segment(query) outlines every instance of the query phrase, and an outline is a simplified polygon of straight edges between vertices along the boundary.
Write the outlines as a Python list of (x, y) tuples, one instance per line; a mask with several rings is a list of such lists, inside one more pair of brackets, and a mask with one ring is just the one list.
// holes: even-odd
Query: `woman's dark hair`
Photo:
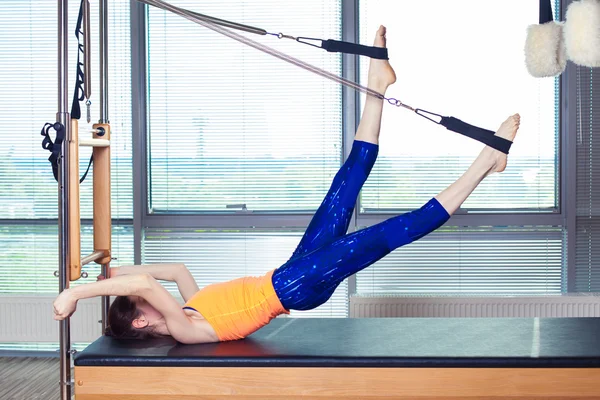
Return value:
[(108, 314), (108, 324), (105, 331), (105, 335), (121, 339), (147, 339), (161, 336), (156, 334), (151, 327), (147, 327), (138, 329), (133, 326), (132, 322), (141, 315), (141, 311), (137, 309), (136, 305), (128, 296), (117, 296), (110, 306)]

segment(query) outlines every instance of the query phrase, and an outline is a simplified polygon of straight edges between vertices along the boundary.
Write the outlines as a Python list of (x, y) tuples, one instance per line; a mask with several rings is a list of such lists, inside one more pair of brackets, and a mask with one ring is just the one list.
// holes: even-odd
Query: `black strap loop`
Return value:
[(440, 124), (450, 130), (464, 135), (473, 139), (481, 142), (508, 155), (512, 143), (511, 141), (495, 135), (495, 132), (471, 125), (453, 117), (442, 117)]
[(71, 110), (71, 118), (79, 120), (81, 117), (80, 101), (84, 100), (85, 96), (84, 88), (83, 87), (85, 79), (84, 72), (84, 65), (80, 60), (81, 54), (85, 51), (90, 51), (90, 49), (85, 49), (80, 36), (84, 34), (82, 30), (83, 16), (84, 1), (82, 0), (81, 3), (75, 31), (75, 35), (78, 41), (78, 46), (76, 70), (76, 79)]
[[(58, 183), (58, 161), (61, 154), (61, 150), (65, 137), (65, 130), (63, 125), (58, 122), (54, 123), (46, 123), (42, 129), (41, 134), (44, 138), (42, 142), (42, 148), (51, 152), (51, 154), (48, 160), (51, 164), (54, 177)], [(50, 130), (56, 131), (54, 143), (50, 135)]]
[(347, 42), (329, 39), (322, 41), (321, 47), (329, 52), (337, 52), (360, 55), (376, 59), (388, 60), (388, 52), (387, 48), (368, 46)]
[(421, 109), (415, 109), (415, 112), (419, 115), (437, 124), (439, 124), (445, 127), (449, 130), (456, 132), (483, 143), (508, 155), (511, 146), (513, 142), (495, 135), (495, 132), (474, 126), (464, 122), (454, 117), (447, 117)]
[(93, 162), (93, 153), (90, 157), (90, 158), (86, 171), (83, 176), (79, 179), (80, 184), (84, 181), (87, 176), (91, 166)]
[[(51, 154), (48, 160), (51, 164), (54, 177), (58, 183), (58, 163), (61, 153), (63, 143), (65, 139), (65, 128), (61, 123), (46, 123), (40, 132), (43, 137), (42, 148), (51, 152)], [(83, 21), (83, 14), (84, 0), (81, 1), (75, 33), (78, 40), (78, 47), (77, 66), (75, 87), (71, 110), (71, 118), (78, 120), (81, 118), (80, 102), (86, 97), (83, 89), (84, 81), (84, 76), (83, 63), (80, 62), (80, 56), (83, 51), (90, 51), (90, 49), (84, 49), (84, 45), (81, 42), (80, 35), (83, 34), (81, 28)], [(81, 184), (87, 176), (93, 161), (93, 156), (92, 154), (87, 169), (80, 181)], [(54, 142), (50, 136), (50, 130), (54, 130), (56, 133)]]
[[(64, 127), (61, 123), (58, 122), (54, 123), (46, 123), (42, 129), (41, 134), (44, 138), (42, 142), (42, 148), (51, 152), (51, 154), (48, 160), (51, 164), (55, 180), (58, 182), (58, 160), (61, 154), (61, 148), (65, 138), (65, 132)], [(93, 155), (92, 153), (86, 171), (79, 181), (81, 183), (84, 181), (88, 174), (93, 161)], [(50, 136), (50, 130), (54, 130), (56, 133), (54, 142)]]
[(544, 24), (546, 23), (554, 20), (552, 8), (551, 4), (551, 0), (540, 0), (539, 3), (539, 24)]

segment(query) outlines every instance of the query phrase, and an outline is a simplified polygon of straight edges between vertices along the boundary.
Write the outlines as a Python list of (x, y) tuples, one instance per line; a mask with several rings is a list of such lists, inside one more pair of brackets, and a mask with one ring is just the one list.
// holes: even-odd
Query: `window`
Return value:
[(555, 227), (537, 227), (533, 229), (510, 227), (453, 229), (445, 227), (410, 245), (402, 247), (374, 265), (359, 273), (357, 279), (357, 292), (364, 295), (421, 295), (425, 293), (429, 295), (467, 294), (472, 295), (504, 295), (508, 293), (515, 295), (560, 294), (563, 289), (563, 230)]
[[(248, 275), (260, 275), (285, 263), (303, 234), (289, 229), (305, 224), (306, 217), (295, 219), (297, 213), (312, 213), (317, 209), (342, 161), (342, 87), (173, 14), (149, 6), (147, 14), (148, 50), (147, 108), (148, 192), (149, 223), (162, 214), (167, 216), (144, 231), (143, 244), (143, 262), (182, 261), (191, 269), (200, 286)], [(223, 1), (173, 1), (178, 6), (204, 14), (292, 35), (341, 39), (341, 1), (288, 1), (284, 6), (273, 0), (258, 2), (236, 0), (223, 7)], [(250, 38), (339, 75), (342, 71), (341, 56), (288, 40), (246, 34)], [(348, 285), (343, 283), (328, 303), (303, 316), (347, 316)], [(213, 218), (215, 225), (208, 226), (205, 216), (223, 215), (228, 218), (227, 226), (236, 228), (224, 229), (220, 220)], [(181, 229), (175, 217), (190, 214), (192, 230)], [(244, 217), (253, 216), (256, 229), (246, 229)], [(268, 219), (270, 231), (264, 231)]]
[[(446, 294), (556, 294), (565, 290), (565, 235), (560, 217), (549, 227), (537, 215), (557, 213), (559, 209), (559, 139), (560, 91), (557, 79), (534, 79), (525, 69), (523, 49), (528, 25), (537, 23), (539, 2), (510, 0), (491, 12), (488, 3), (473, 0), (420, 2), (359, 0), (360, 41), (370, 44), (379, 24), (386, 25), (390, 61), (397, 74), (397, 83), (386, 93), (412, 106), (452, 117), (495, 131), (508, 115), (519, 112), (522, 118), (520, 133), (511, 149), (507, 171), (486, 179), (456, 213), (465, 215), (459, 226), (453, 222), (422, 240), (403, 247), (356, 276), (357, 294), (441, 295)], [(478, 155), (483, 144), (448, 130), (406, 110), (385, 106), (382, 124), (381, 146), (379, 159), (361, 195), (358, 224), (419, 207), (458, 178)], [(487, 215), (499, 213), (507, 215), (501, 226), (493, 226), (485, 219)], [(360, 80), (366, 85), (368, 60), (360, 60)], [(526, 226), (519, 217), (524, 212), (535, 215)]]
[[(317, 208), (340, 164), (342, 132), (341, 87), (337, 85), (173, 14), (151, 7), (148, 13), (148, 75), (149, 207), (152, 213), (183, 212), (230, 212), (242, 209), (267, 212), (311, 211)], [(224, 7), (221, 1), (196, 2), (187, 0), (173, 2), (178, 6), (216, 17), (273, 30), (337, 39), (341, 37), (341, 7), (339, 1), (292, 1), (283, 6), (277, 1), (256, 2), (236, 0)], [(293, 41), (248, 34), (251, 38), (337, 74), (341, 74), (341, 57)]]
[[(20, 224), (0, 226), (0, 241), (3, 245), (0, 254), (4, 260), (0, 277), (0, 293), (11, 295), (28, 295), (47, 294), (54, 295), (58, 293), (58, 282), (53, 273), (58, 270), (58, 229), (56, 225), (51, 225)], [(112, 230), (112, 247), (113, 253), (118, 259), (114, 265), (133, 265), (133, 231), (131, 226), (114, 226)], [(93, 251), (93, 230), (91, 226), (83, 226), (81, 234), (81, 245), (82, 253), (89, 254)], [(83, 267), (90, 277), (72, 282), (72, 286), (93, 281), (100, 272), (100, 267), (95, 262)]]
[(595, 157), (595, 151), (599, 149), (598, 137), (599, 135), (596, 110), (600, 107), (600, 99), (597, 95), (597, 82), (600, 82), (600, 75), (597, 70), (581, 67), (576, 67), (577, 92), (576, 131), (576, 163), (577, 167), (576, 214), (576, 230), (573, 236), (576, 242), (574, 250), (575, 255), (574, 260), (576, 266), (575, 283), (576, 290), (580, 292), (600, 292), (600, 268), (598, 268), (598, 241), (600, 237), (600, 191), (598, 185), (598, 157)]
[[(412, 106), (448, 116), (453, 116), (480, 127), (495, 131), (508, 115), (519, 112), (522, 118), (520, 133), (511, 149), (508, 168), (505, 173), (488, 178), (462, 206), (466, 212), (555, 212), (558, 206), (558, 88), (555, 79), (534, 79), (525, 69), (523, 49), (528, 25), (537, 23), (539, 2), (535, 1), (511, 0), (491, 12), (489, 3), (474, 0), (421, 2), (389, 0), (377, 1), (361, 0), (359, 9), (361, 42), (370, 43), (379, 24), (387, 25), (390, 61), (397, 74), (397, 83), (389, 88), (388, 95), (399, 99)], [(483, 147), (480, 143), (448, 130), (406, 110), (387, 106), (382, 123), (380, 158), (361, 196), (361, 210), (366, 213), (395, 211), (418, 207), (461, 175)], [(361, 82), (366, 84), (367, 60), (361, 59)]]
[[(49, 152), (42, 149), (40, 131), (45, 122), (54, 122), (57, 109), (57, 8), (57, 3), (41, 0), (8, 0), (0, 2), (0, 66), (0, 106), (3, 111), (0, 115), (0, 137), (5, 145), (3, 155), (0, 159), (0, 218), (3, 222), (0, 228), (1, 260), (0, 294), (57, 294), (59, 282), (52, 273), (58, 269), (58, 188), (48, 161)], [(131, 104), (129, 8), (129, 0), (112, 0), (109, 4), (109, 111), (112, 130), (111, 144), (112, 158), (112, 217), (122, 221), (113, 227), (113, 252), (118, 259), (115, 265), (133, 263), (132, 200)], [(92, 177), (91, 172), (81, 186), (82, 244), (82, 252), (92, 252), (92, 229), (89, 221), (92, 217)], [(98, 5), (92, 2), (93, 48), (93, 65), (92, 122), (98, 119), (99, 92), (98, 85)], [(77, 42), (74, 34), (79, 2), (72, 0), (69, 4), (70, 27), (69, 66), (70, 97), (75, 77)], [(83, 147), (80, 151), (81, 175), (87, 167), (91, 150)], [(91, 137), (91, 124), (80, 120), (80, 137)], [(98, 266), (92, 264), (84, 268), (92, 280), (98, 274)]]
[[(144, 243), (144, 256), (147, 263), (182, 262), (190, 269), (200, 287), (245, 276), (259, 276), (270, 270), (277, 268), (288, 260), (302, 236), (302, 232), (285, 232), (237, 230), (233, 231), (219, 230), (176, 229), (176, 230), (150, 229), (145, 232)], [(291, 317), (338, 317), (347, 315), (347, 284), (339, 287), (329, 302), (314, 310), (303, 312), (291, 311)], [(177, 293), (176, 286), (172, 283), (164, 285), (173, 293)]]

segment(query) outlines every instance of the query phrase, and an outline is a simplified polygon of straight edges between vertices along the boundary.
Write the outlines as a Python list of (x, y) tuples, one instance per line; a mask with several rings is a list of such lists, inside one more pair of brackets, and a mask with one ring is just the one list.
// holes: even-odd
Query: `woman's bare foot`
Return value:
[[(379, 93), (384, 94), (388, 87), (396, 81), (396, 75), (388, 60), (372, 59), (370, 61), (368, 77), (368, 87), (379, 92)], [(380, 26), (376, 34), (374, 42), (374, 47), (386, 47), (386, 29), (384, 26)]]
[[(503, 153), (488, 146), (482, 150), (481, 156), (486, 158), (491, 163), (491, 167), (488, 173), (502, 172), (505, 170), (507, 163), (507, 154)], [(513, 142), (520, 125), (520, 114), (516, 114), (509, 117), (503, 122), (498, 130), (497, 129), (496, 135)]]
[[(459, 179), (449, 186), (435, 197), (451, 216), (464, 202), (478, 186), (485, 177), (495, 172), (502, 172), (506, 168), (507, 160), (507, 155), (488, 146), (486, 146), (471, 166)], [(495, 134), (507, 140), (513, 141), (520, 125), (520, 117), (518, 113), (505, 120)]]

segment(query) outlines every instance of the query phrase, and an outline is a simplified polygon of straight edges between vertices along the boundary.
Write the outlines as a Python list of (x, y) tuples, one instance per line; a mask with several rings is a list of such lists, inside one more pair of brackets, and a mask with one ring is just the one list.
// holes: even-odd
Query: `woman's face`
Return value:
[[(163, 325), (164, 321), (163, 315), (154, 308), (154, 307), (141, 297), (137, 296), (130, 296), (130, 299), (135, 303), (137, 308), (142, 314), (138, 319), (134, 321), (134, 326), (137, 328), (143, 328), (149, 326)], [(135, 321), (138, 321), (136, 325)]]

